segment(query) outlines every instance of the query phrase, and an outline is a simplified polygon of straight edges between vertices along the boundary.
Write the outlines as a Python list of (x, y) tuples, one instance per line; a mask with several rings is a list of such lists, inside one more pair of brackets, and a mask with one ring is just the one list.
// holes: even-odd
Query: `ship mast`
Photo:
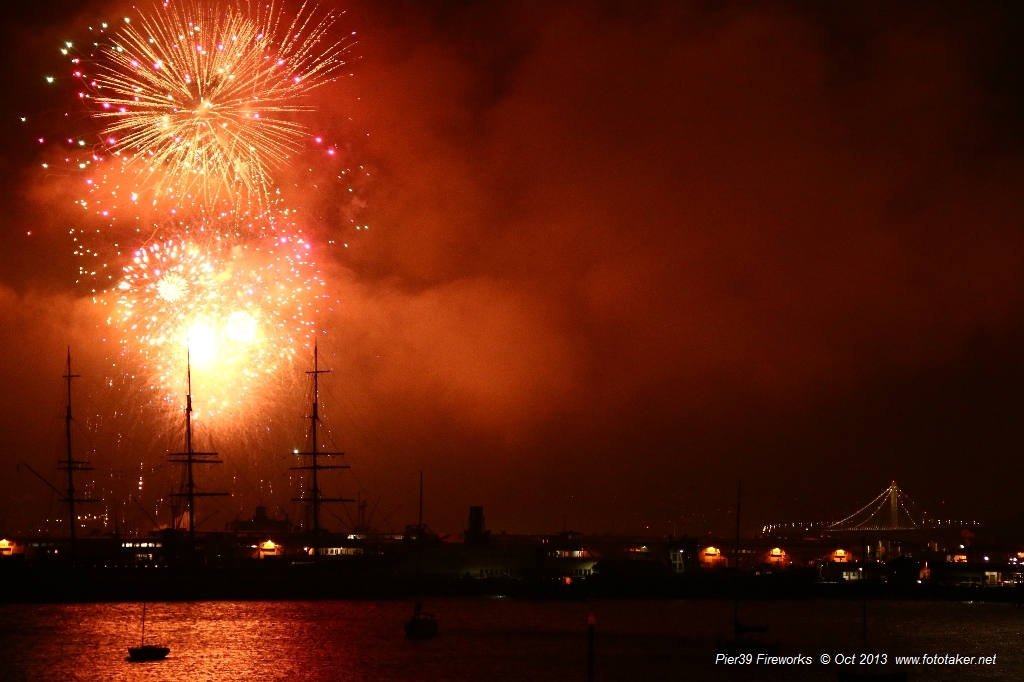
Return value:
[(72, 373), (71, 366), (70, 348), (67, 349), (66, 373), (62, 378), (66, 379), (67, 389), (67, 402), (65, 416), (65, 426), (66, 456), (64, 461), (58, 463), (58, 469), (67, 472), (67, 489), (65, 499), (68, 505), (70, 541), (73, 549), (76, 539), (76, 529), (77, 521), (75, 503), (95, 503), (101, 500), (89, 499), (76, 499), (73, 475), (75, 471), (85, 471), (94, 470), (90, 462), (85, 460), (75, 460), (72, 451), (72, 380), (81, 376)]
[(304, 470), (309, 472), (310, 487), (308, 496), (296, 498), (292, 500), (307, 503), (311, 509), (312, 519), (312, 545), (314, 561), (318, 560), (321, 530), (320, 517), (320, 508), (323, 503), (342, 503), (355, 501), (347, 498), (329, 498), (322, 495), (319, 484), (319, 472), (323, 470), (348, 469), (349, 465), (332, 465), (319, 463), (320, 457), (344, 457), (344, 452), (319, 451), (318, 434), (320, 426), (319, 405), (319, 375), (328, 373), (332, 370), (320, 370), (318, 362), (318, 344), (314, 340), (314, 369), (305, 373), (313, 376), (313, 388), (312, 409), (308, 418), (310, 422), (310, 437), (311, 449), (307, 452), (294, 452), (295, 456), (309, 457), (310, 464), (292, 467), (293, 470)]
[(170, 463), (185, 464), (186, 490), (182, 493), (172, 493), (171, 497), (185, 497), (187, 501), (187, 506), (189, 518), (189, 542), (190, 548), (195, 549), (195, 498), (200, 497), (225, 496), (230, 494), (225, 492), (201, 492), (196, 489), (193, 469), (195, 465), (206, 464), (218, 464), (223, 462), (217, 458), (217, 452), (197, 452), (193, 450), (192, 437), (192, 403), (191, 382), (190, 351), (187, 351), (187, 388), (185, 412), (185, 452), (171, 453), (169, 459)]

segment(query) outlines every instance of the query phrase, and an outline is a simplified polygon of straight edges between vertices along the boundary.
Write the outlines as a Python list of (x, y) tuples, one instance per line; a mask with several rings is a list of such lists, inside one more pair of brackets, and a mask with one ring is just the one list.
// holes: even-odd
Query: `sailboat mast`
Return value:
[(297, 450), (292, 454), (311, 457), (309, 464), (292, 467), (293, 470), (310, 471), (310, 490), (307, 496), (293, 498), (293, 501), (307, 503), (312, 514), (312, 549), (314, 561), (318, 561), (321, 531), (320, 514), (322, 503), (347, 503), (355, 500), (343, 498), (324, 497), (319, 486), (319, 474), (320, 470), (347, 469), (349, 465), (319, 464), (320, 457), (343, 457), (343, 452), (319, 451), (318, 435), (320, 418), (319, 413), (319, 375), (330, 372), (319, 368), (318, 344), (314, 338), (314, 369), (305, 373), (313, 375), (313, 385), (312, 408), (309, 415), (311, 450), (301, 452)]
[(312, 485), (311, 492), (313, 521), (314, 555), (318, 552), (318, 542), (320, 531), (320, 492), (318, 482), (318, 448), (317, 437), (319, 416), (318, 415), (318, 380), (320, 372), (318, 364), (318, 345), (315, 340), (314, 347), (314, 369), (313, 373), (314, 387), (313, 403), (310, 419), (311, 441), (311, 471)]
[(72, 454), (72, 380), (80, 375), (72, 375), (71, 366), (70, 347), (67, 352), (67, 361), (65, 378), (67, 383), (67, 401), (65, 419), (66, 453), (67, 487), (67, 499), (68, 503), (70, 539), (73, 546), (76, 539), (76, 528), (75, 491), (73, 480), (73, 472), (76, 464)]
[(193, 445), (192, 422), (193, 408), (192, 404), (190, 351), (187, 349), (187, 387), (185, 413), (185, 452), (170, 453), (170, 462), (185, 465), (185, 493), (171, 493), (172, 497), (185, 497), (189, 517), (188, 532), (190, 550), (195, 550), (196, 502), (196, 497), (229, 496), (224, 492), (201, 492), (197, 491), (194, 478), (194, 466), (202, 464), (217, 464), (222, 463), (217, 457), (217, 452), (196, 452)]
[[(738, 479), (737, 488), (736, 518), (735, 525), (735, 539), (734, 550), (735, 568), (738, 573), (740, 566), (740, 527), (741, 495), (742, 479)], [(734, 639), (738, 639), (739, 631), (738, 608), (739, 602), (738, 595), (734, 597)]]
[(738, 480), (737, 493), (736, 514), (735, 529), (735, 545), (734, 549), (735, 563), (735, 568), (739, 570), (740, 564), (740, 522), (741, 500), (741, 492), (742, 480)]
[(189, 537), (190, 545), (194, 545), (195, 533), (195, 521), (194, 506), (195, 490), (193, 472), (193, 452), (191, 427), (192, 407), (191, 382), (190, 359), (190, 351), (187, 351), (187, 387), (185, 417), (186, 461), (187, 477), (187, 502), (189, 517)]
[(65, 440), (66, 446), (65, 459), (58, 459), (58, 469), (67, 472), (67, 487), (64, 500), (68, 505), (69, 536), (72, 558), (74, 558), (78, 518), (76, 508), (78, 504), (99, 502), (101, 500), (86, 498), (77, 498), (74, 482), (74, 471), (89, 471), (93, 469), (88, 460), (76, 460), (73, 455), (72, 426), (73, 417), (72, 408), (72, 380), (81, 376), (72, 373), (71, 366), (70, 348), (68, 348), (66, 363), (66, 374), (62, 376), (66, 380), (67, 394), (67, 402), (64, 419), (65, 423)]
[(868, 651), (867, 618), (867, 593), (866, 589), (868, 574), (867, 564), (868, 550), (868, 545), (866, 536), (862, 537), (864, 557), (863, 568), (863, 572), (861, 576), (862, 606), (862, 628), (863, 650), (866, 655)]

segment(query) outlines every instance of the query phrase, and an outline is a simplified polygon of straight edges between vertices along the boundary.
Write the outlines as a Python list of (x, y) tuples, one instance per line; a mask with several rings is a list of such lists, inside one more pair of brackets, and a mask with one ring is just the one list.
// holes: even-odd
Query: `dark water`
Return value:
[[(403, 639), (402, 623), (412, 611), (410, 602), (320, 602), (150, 603), (147, 613), (147, 641), (165, 643), (173, 652), (163, 663), (133, 664), (125, 662), (126, 648), (139, 642), (141, 606), (136, 604), (22, 605), (0, 607), (0, 680), (64, 681), (71, 680), (151, 681), (320, 680), (331, 681), (468, 680), (586, 680), (586, 617), (591, 611), (597, 616), (596, 680), (835, 680), (837, 667), (819, 663), (820, 654), (861, 651), (861, 605), (856, 601), (758, 602), (741, 604), (741, 621), (771, 623), (770, 638), (779, 640), (783, 654), (803, 653), (815, 657), (813, 666), (728, 668), (714, 665), (716, 639), (729, 636), (733, 604), (719, 601), (602, 601), (559, 603), (484, 599), (427, 601), (424, 607), (440, 617), (443, 633), (435, 640), (411, 643)], [(869, 650), (892, 657), (898, 654), (937, 654), (998, 655), (995, 666), (922, 666), (904, 668), (917, 680), (1024, 680), (1024, 609), (999, 604), (874, 602), (869, 605)]]

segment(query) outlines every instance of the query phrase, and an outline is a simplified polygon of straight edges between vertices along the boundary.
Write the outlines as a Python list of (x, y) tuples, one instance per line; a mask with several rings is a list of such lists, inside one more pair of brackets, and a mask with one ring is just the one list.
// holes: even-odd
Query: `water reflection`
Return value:
[[(727, 635), (732, 613), (731, 602), (638, 602), (541, 603), (510, 600), (446, 600), (427, 603), (444, 623), (440, 639), (414, 643), (404, 639), (402, 626), (412, 606), (404, 602), (248, 602), (150, 604), (147, 611), (147, 642), (161, 642), (173, 650), (164, 662), (137, 664), (125, 662), (126, 648), (138, 644), (141, 624), (140, 604), (24, 605), (0, 607), (0, 680), (75, 680), (224, 682), (240, 680), (353, 681), (428, 680), (572, 680), (585, 675), (585, 623), (589, 611), (598, 614), (597, 671), (600, 680), (655, 679), (834, 679), (835, 672), (816, 665), (807, 670), (767, 671), (723, 670), (712, 665), (715, 638)], [(1017, 641), (1024, 612), (1007, 605), (878, 602), (869, 606), (871, 650), (891, 653), (929, 653), (1000, 654), (996, 668), (970, 670), (970, 679), (1017, 680), (1024, 665)], [(860, 651), (860, 605), (855, 602), (757, 602), (743, 605), (747, 619), (771, 623), (773, 636), (781, 640), (786, 653), (819, 654), (828, 651)], [(965, 670), (914, 669), (919, 679), (963, 680)]]

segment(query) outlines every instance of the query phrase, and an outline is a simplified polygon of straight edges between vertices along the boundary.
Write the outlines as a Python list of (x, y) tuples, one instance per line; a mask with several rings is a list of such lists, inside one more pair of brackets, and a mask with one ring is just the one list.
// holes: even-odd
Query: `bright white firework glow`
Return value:
[(310, 343), (315, 315), (325, 303), (324, 283), (310, 257), (310, 243), (303, 237), (280, 229), (259, 238), (239, 241), (213, 238), (202, 244), (198, 236), (158, 241), (136, 250), (115, 290), (114, 313), (108, 320), (120, 333), (124, 356), (140, 367), (154, 389), (167, 400), (178, 401), (182, 369), (188, 356), (192, 364), (194, 392), (203, 394), (208, 415), (234, 414), (252, 393), (290, 367), (298, 352)]

